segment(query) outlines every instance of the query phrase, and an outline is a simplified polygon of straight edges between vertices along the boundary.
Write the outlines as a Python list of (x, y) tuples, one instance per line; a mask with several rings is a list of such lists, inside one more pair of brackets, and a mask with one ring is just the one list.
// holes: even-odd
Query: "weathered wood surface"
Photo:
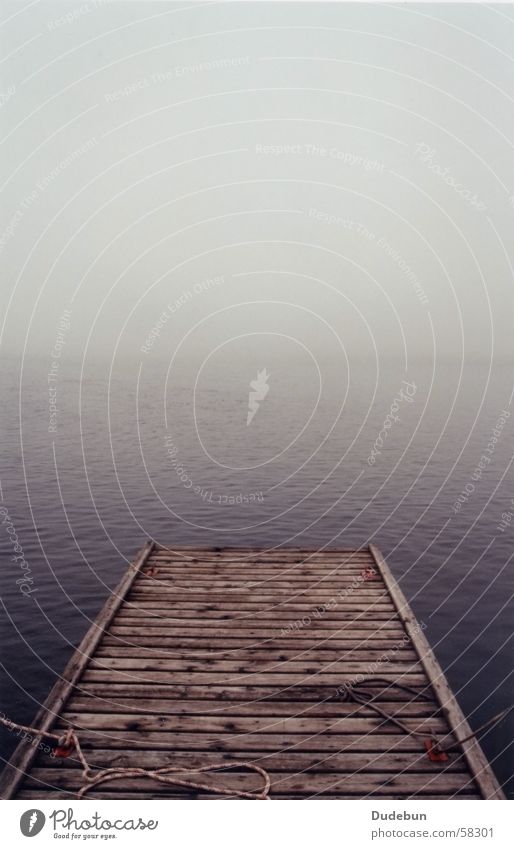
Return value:
[[(246, 760), (270, 771), (272, 799), (312, 798), (457, 799), (504, 798), (476, 740), (461, 744), (468, 726), (427, 643), (380, 553), (376, 549), (308, 551), (295, 548), (270, 550), (170, 548), (147, 545), (132, 566), (82, 642), (35, 720), (37, 727), (58, 732), (74, 727), (90, 764), (95, 768), (180, 766), (193, 781), (200, 766)], [(22, 742), (0, 780), (2, 798), (39, 799), (72, 799), (83, 782), (77, 757), (55, 758)], [(446, 763), (434, 763), (427, 757), (422, 740), (376, 714), (371, 707), (342, 700), (339, 688), (347, 682), (378, 678), (366, 687), (384, 712), (399, 716), (407, 729), (444, 738), (451, 755)], [(161, 785), (144, 776), (133, 780), (122, 776), (90, 792), (91, 798), (213, 798), (208, 792)], [(262, 785), (260, 777), (245, 770), (201, 775), (202, 781), (223, 781), (228, 797), (235, 789), (256, 790)], [(364, 571), (375, 569), (375, 579), (366, 581)], [(399, 690), (395, 684), (407, 685), (413, 692)]]

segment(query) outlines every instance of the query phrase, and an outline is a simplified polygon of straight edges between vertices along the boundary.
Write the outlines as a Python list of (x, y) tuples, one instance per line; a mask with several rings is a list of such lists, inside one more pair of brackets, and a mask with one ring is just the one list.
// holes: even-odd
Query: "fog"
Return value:
[[(286, 682), (328, 688), (297, 660), (284, 680), (283, 652), (297, 616), (312, 608), (313, 628), (298, 636), (314, 649), (335, 636), (334, 660), (305, 662), (342, 680), (368, 678), (371, 669), (398, 681), (420, 682), (414, 655), (402, 641), (397, 674), (393, 659), (374, 640), (383, 623), (391, 641), (402, 629), (399, 619), (390, 631), (393, 605), (365, 585), (319, 623), (315, 605), (338, 585), (339, 556), (317, 567), (307, 554), (275, 566), (287, 572), (287, 583), (270, 572), (259, 551), (364, 549), (373, 541), (385, 555), (502, 783), (511, 777), (505, 721), (497, 713), (512, 704), (508, 575), (513, 554), (514, 6), (476, 5), (2, 0), (0, 5), (0, 570), (4, 613), (0, 631), (2, 716), (33, 724), (32, 716), (145, 538), (169, 548), (250, 549), (234, 556), (234, 580), (243, 581), (245, 563), (255, 608), (247, 612), (232, 588), (214, 582), (212, 600), (177, 602), (197, 587), (203, 554), (195, 558), (190, 581), (163, 567), (154, 600), (162, 602), (162, 632), (139, 646), (139, 628), (128, 637), (109, 673), (96, 662), (84, 681), (121, 681), (152, 695), (151, 680), (175, 684), (175, 670), (193, 670), (183, 698), (208, 698), (212, 681), (222, 681), (224, 703), (215, 701), (207, 725), (198, 712), (184, 724), (168, 706), (139, 723), (113, 714), (100, 694), (91, 714), (76, 706), (77, 727), (92, 751), (96, 729), (158, 728), (149, 735), (161, 749), (166, 739), (188, 762), (189, 739), (182, 729), (206, 732), (195, 757), (211, 746), (212, 713), (255, 702), (256, 691), (247, 698), (242, 689), (251, 680), (221, 635), (244, 634), (264, 650), (247, 668)], [(391, 728), (403, 754), (389, 765), (356, 767), (358, 789), (372, 768), (372, 796), (385, 799), (402, 776), (427, 774), (425, 793), (474, 796), (459, 763), (449, 763), (439, 785), (424, 752)], [(317, 752), (327, 761), (342, 738), (321, 732), (331, 730), (320, 712), (291, 726), (285, 712), (268, 738), (276, 737), (281, 772), (291, 769), (298, 789), (297, 742), (289, 764), (285, 734), (323, 736), (300, 769), (325, 784)], [(245, 714), (232, 737), (235, 748), (263, 725)], [(78, 787), (75, 770), (63, 770), (60, 796)], [(205, 656), (221, 655), (212, 678), (199, 666)], [(16, 735), (0, 729), (0, 755), (12, 749)], [(50, 788), (49, 771), (41, 770), (29, 786)], [(180, 592), (159, 597), (161, 582), (169, 577)], [(353, 658), (367, 628), (373, 642)], [(107, 763), (121, 762), (130, 752), (120, 748)], [(419, 705), (411, 716), (427, 717), (432, 708)], [(154, 613), (140, 609), (142, 630)], [(270, 752), (248, 748), (261, 763)], [(126, 603), (137, 609), (138, 587)], [(359, 735), (352, 747), (365, 760)]]
[(56, 346), (66, 359), (124, 363), (167, 363), (173, 355), (200, 362), (220, 345), (237, 357), (253, 356), (251, 346), (280, 350), (286, 359), (303, 345), (317, 358), (379, 361), (383, 358), (468, 361), (511, 356), (513, 195), (512, 21), (507, 7), (282, 3), (196, 3), (88, 2), (3, 3), (0, 120), (2, 140), (2, 196), (0, 229), (2, 350), (8, 356), (51, 359)]

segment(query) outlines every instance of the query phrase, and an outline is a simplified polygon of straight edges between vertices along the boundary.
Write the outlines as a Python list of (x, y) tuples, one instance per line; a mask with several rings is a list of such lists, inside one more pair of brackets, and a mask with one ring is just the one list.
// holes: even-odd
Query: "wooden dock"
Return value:
[[(378, 549), (310, 551), (290, 548), (270, 550), (163, 548), (149, 542), (134, 561), (69, 662), (32, 725), (41, 731), (62, 734), (72, 726), (93, 770), (134, 767), (142, 770), (179, 767), (190, 780), (224, 788), (228, 799), (234, 791), (259, 792), (263, 783), (262, 775), (244, 768), (200, 773), (199, 768), (218, 763), (247, 762), (267, 771), (271, 780), (270, 799), (451, 799), (505, 798), (476, 739), (460, 709), (418, 623)], [(54, 757), (39, 750), (40, 738), (19, 745), (0, 779), (0, 798), (73, 799), (84, 781), (76, 749), (67, 757)], [(211, 791), (160, 783), (145, 775), (122, 774), (88, 791), (91, 798), (212, 798)], [(444, 760), (431, 760), (424, 741), (436, 740), (447, 752)]]

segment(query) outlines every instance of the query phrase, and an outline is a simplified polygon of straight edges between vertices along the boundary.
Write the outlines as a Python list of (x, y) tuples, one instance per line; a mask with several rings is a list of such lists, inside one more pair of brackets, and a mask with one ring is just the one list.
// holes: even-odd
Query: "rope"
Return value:
[[(367, 678), (356, 684), (345, 683), (339, 692), (344, 701), (353, 701), (374, 711), (386, 720), (394, 724), (410, 736), (419, 737), (426, 741), (428, 732), (421, 732), (408, 728), (397, 716), (389, 714), (374, 702), (375, 695), (364, 689), (362, 685), (373, 686), (381, 686), (385, 685), (389, 688), (393, 687), (398, 690), (402, 690), (413, 695), (414, 699), (430, 701), (429, 697), (409, 686), (404, 685), (381, 678)], [(502, 711), (495, 715), (465, 737), (457, 741), (461, 744), (475, 737), (483, 731), (494, 726), (514, 710), (514, 703)], [(443, 746), (440, 739), (434, 738), (435, 742), (433, 748), (437, 753), (449, 752), (453, 745)]]
[(505, 718), (514, 710), (514, 704), (495, 715), (480, 726), (476, 730), (460, 740), (459, 743), (461, 744), (475, 737), (484, 730), (492, 727)]
[(418, 699), (420, 698), (425, 701), (429, 701), (429, 697), (420, 693), (407, 685), (403, 685), (380, 678), (367, 678), (357, 684), (346, 683), (341, 694), (343, 701), (351, 701), (371, 709), (384, 719), (394, 724), (407, 734), (413, 736), (420, 737), (426, 739), (427, 733), (420, 732), (410, 729), (399, 719), (394, 715), (389, 714), (374, 702), (375, 695), (369, 692), (362, 687), (362, 685), (374, 686), (386, 684), (388, 687), (392, 687), (409, 693)]
[[(62, 735), (19, 724), (0, 715), (0, 723), (10, 730), (16, 730), (53, 740), (57, 743), (57, 750), (62, 749), (69, 755), (74, 749), (82, 766), (82, 777), (84, 782), (77, 792), (77, 799), (81, 799), (94, 787), (121, 778), (147, 777), (163, 784), (178, 786), (197, 791), (206, 791), (216, 795), (258, 800), (269, 800), (271, 781), (269, 773), (260, 766), (245, 761), (213, 764), (187, 770), (177, 767), (164, 767), (156, 770), (139, 767), (120, 767), (106, 768), (96, 772), (92, 770), (83, 752), (76, 731), (71, 727)], [(346, 683), (340, 692), (344, 701), (352, 701), (373, 710), (384, 719), (394, 724), (408, 735), (425, 739), (428, 732), (421, 732), (408, 728), (397, 716), (389, 714), (374, 702), (375, 695), (366, 690), (365, 686), (382, 686), (393, 687), (408, 693), (418, 700), (430, 701), (429, 697), (411, 687), (379, 678), (367, 678), (357, 684)], [(190, 772), (200, 773), (220, 771), (228, 771), (234, 769), (245, 769), (258, 773), (263, 779), (263, 787), (261, 791), (249, 792), (235, 789), (231, 790), (221, 785), (203, 783), (179, 777)], [(468, 736), (458, 741), (460, 745), (501, 721), (514, 710), (513, 704), (491, 718)], [(435, 740), (434, 750), (439, 753), (447, 751), (451, 746), (443, 747), (440, 741)]]
[[(156, 770), (137, 767), (116, 767), (103, 769), (96, 772), (92, 770), (84, 754), (75, 730), (70, 727), (62, 736), (49, 732), (16, 723), (0, 716), (0, 723), (11, 730), (15, 729), (32, 734), (37, 737), (43, 737), (56, 741), (58, 749), (66, 750), (68, 756), (74, 749), (82, 766), (82, 777), (84, 782), (77, 792), (77, 799), (81, 799), (94, 787), (121, 778), (147, 777), (164, 784), (184, 787), (188, 789), (210, 792), (216, 795), (256, 800), (268, 800), (271, 786), (271, 780), (268, 772), (258, 765), (246, 762), (219, 763), (186, 770), (178, 767), (164, 767)], [(179, 777), (192, 772), (199, 773), (234, 769), (245, 769), (258, 773), (263, 779), (263, 787), (261, 791), (244, 791), (236, 789), (229, 789), (219, 784), (208, 784)]]

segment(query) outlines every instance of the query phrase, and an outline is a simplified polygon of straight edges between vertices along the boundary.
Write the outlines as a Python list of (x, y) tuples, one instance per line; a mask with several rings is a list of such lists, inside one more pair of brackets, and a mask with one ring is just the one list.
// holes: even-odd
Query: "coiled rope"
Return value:
[[(0, 723), (10, 730), (15, 730), (56, 741), (56, 753), (67, 757), (75, 750), (82, 767), (82, 777), (84, 782), (77, 792), (77, 799), (82, 799), (92, 788), (119, 778), (130, 778), (146, 777), (163, 784), (183, 787), (195, 791), (203, 791), (217, 795), (256, 800), (269, 800), (271, 781), (269, 773), (263, 768), (255, 764), (243, 761), (227, 763), (217, 763), (186, 770), (179, 767), (164, 767), (156, 770), (139, 767), (113, 767), (95, 771), (90, 766), (82, 750), (76, 731), (71, 727), (62, 735), (19, 724), (0, 715)], [(385, 720), (399, 727), (405, 734), (426, 740), (427, 732), (417, 731), (406, 726), (397, 715), (391, 715), (375, 702), (375, 695), (367, 690), (366, 686), (381, 686), (388, 689), (392, 688), (409, 693), (415, 700), (430, 701), (429, 697), (411, 687), (381, 678), (367, 678), (357, 683), (347, 682), (337, 691), (343, 701), (352, 701), (372, 710)], [(228, 788), (219, 784), (206, 784), (181, 777), (192, 772), (199, 773), (229, 771), (235, 769), (244, 769), (259, 774), (263, 780), (263, 788), (259, 791), (246, 791)], [(491, 718), (466, 737), (457, 741), (460, 745), (483, 731), (494, 726), (514, 710), (514, 703)], [(434, 737), (429, 749), (437, 755), (445, 754), (452, 746), (443, 746), (441, 741)]]
[[(190, 769), (175, 767), (165, 767), (158, 769), (147, 769), (139, 767), (113, 767), (96, 771), (91, 768), (83, 752), (76, 731), (70, 727), (63, 736), (16, 723), (6, 718), (0, 717), (0, 723), (10, 730), (14, 729), (52, 740), (57, 743), (57, 752), (61, 751), (63, 756), (68, 756), (75, 750), (82, 767), (82, 777), (84, 782), (77, 792), (77, 799), (82, 799), (93, 787), (121, 778), (131, 779), (141, 777), (150, 778), (163, 784), (178, 786), (197, 791), (204, 791), (217, 795), (256, 800), (268, 800), (271, 786), (271, 780), (268, 772), (258, 765), (246, 762), (217, 763)], [(228, 788), (220, 784), (205, 784), (199, 781), (183, 778), (184, 774), (222, 771), (229, 771), (236, 769), (244, 769), (255, 772), (263, 778), (263, 788), (259, 791), (246, 791)]]

